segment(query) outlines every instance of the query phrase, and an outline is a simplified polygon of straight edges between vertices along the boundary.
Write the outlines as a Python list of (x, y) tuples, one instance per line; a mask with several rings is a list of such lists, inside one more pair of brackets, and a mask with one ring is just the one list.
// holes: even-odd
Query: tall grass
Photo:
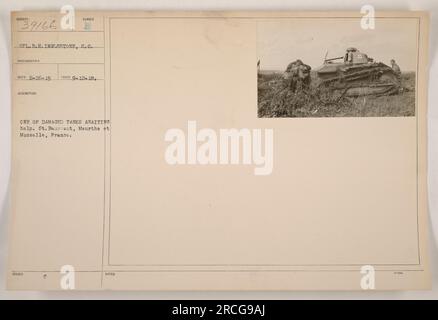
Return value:
[(258, 82), (258, 117), (378, 117), (415, 116), (415, 73), (403, 73), (401, 80), (402, 91), (398, 94), (375, 97), (371, 96), (356, 97), (356, 98), (342, 96), (339, 92), (334, 92), (324, 88), (313, 85), (308, 90), (299, 90), (294, 93), (286, 87), (279, 74), (275, 73), (259, 75)]

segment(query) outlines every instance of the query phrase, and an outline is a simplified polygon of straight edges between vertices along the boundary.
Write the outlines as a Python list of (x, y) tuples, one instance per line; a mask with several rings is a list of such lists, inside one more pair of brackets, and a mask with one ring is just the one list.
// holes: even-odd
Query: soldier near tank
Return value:
[(295, 92), (296, 88), (298, 74), (297, 61), (292, 61), (294, 62), (289, 63), (283, 75), (284, 85), (287, 88), (293, 92)]
[(391, 59), (391, 66), (396, 75), (399, 77), (401, 76), (401, 70), (399, 66), (394, 59)]
[(305, 64), (300, 60), (297, 60), (298, 77), (297, 82), (297, 86), (298, 90), (305, 90), (309, 89), (311, 80), (310, 74), (311, 68), (309, 65)]
[(311, 67), (305, 64), (299, 59), (295, 61), (290, 63), (289, 63), (287, 67), (283, 76), (286, 85), (294, 94), (297, 90), (301, 90), (306, 89), (310, 87), (310, 73)]
[(395, 74), (397, 78), (399, 85), (401, 82), (401, 70), (399, 66), (394, 59), (391, 59), (390, 64), (391, 62), (391, 67)]

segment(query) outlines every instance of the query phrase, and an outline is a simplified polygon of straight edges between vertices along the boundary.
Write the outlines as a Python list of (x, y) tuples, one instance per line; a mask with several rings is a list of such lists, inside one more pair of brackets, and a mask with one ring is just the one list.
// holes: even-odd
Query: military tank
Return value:
[(343, 96), (355, 97), (362, 96), (377, 96), (397, 94), (400, 90), (400, 83), (399, 76), (394, 72), (392, 68), (380, 62), (374, 62), (374, 60), (355, 48), (348, 48), (345, 56), (327, 59), (325, 57), (323, 65), (316, 69), (317, 81), (317, 85), (333, 91)]

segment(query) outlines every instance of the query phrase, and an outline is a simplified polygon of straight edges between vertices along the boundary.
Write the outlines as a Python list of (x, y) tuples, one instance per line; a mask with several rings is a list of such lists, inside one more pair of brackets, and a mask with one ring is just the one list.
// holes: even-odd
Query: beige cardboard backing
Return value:
[[(78, 12), (76, 32), (20, 32), (19, 17), (42, 19), (58, 14), (41, 12), (19, 12), (12, 15), (13, 43), (45, 40), (91, 42), (97, 47), (79, 54), (56, 50), (32, 51), (14, 48), (13, 64), (13, 156), (12, 201), (8, 284), (11, 289), (60, 289), (60, 268), (64, 265), (74, 265), (77, 289), (212, 290), (360, 290), (361, 268), (365, 264), (376, 267), (376, 289), (424, 289), (430, 286), (427, 246), (426, 151), (427, 45), (428, 15), (418, 12), (379, 12), (379, 18), (415, 19), (418, 23), (418, 52), (416, 117), (374, 118), (321, 118), (257, 119), (257, 22), (266, 19), (330, 19), (360, 18), (357, 13), (345, 12), (316, 13), (312, 12), (155, 13), (143, 12)], [(254, 165), (168, 165), (163, 156), (168, 143), (163, 140), (167, 129), (179, 128), (187, 132), (188, 120), (196, 120), (199, 129), (241, 128), (274, 130), (274, 169), (270, 176), (253, 175)], [(71, 139), (21, 139), (18, 131), (21, 119), (110, 119), (111, 130), (93, 134), (74, 135)], [(98, 74), (102, 81), (88, 82), (55, 81), (51, 83), (15, 80), (16, 75), (41, 66), (47, 72), (59, 72), (49, 68), (53, 63), (68, 73), (71, 69)], [(21, 64), (18, 59), (31, 59), (37, 55), (40, 64)], [(91, 30), (84, 30), (82, 22), (94, 17)], [(17, 95), (17, 91), (38, 91), (36, 96)]]

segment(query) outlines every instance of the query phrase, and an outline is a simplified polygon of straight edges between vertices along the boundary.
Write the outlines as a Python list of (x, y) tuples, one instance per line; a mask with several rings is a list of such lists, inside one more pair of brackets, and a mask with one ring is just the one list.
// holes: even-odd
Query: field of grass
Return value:
[[(388, 117), (415, 116), (415, 72), (407, 72), (402, 74), (401, 85), (401, 89), (399, 93), (385, 96), (340, 97), (327, 90), (322, 89), (314, 85), (308, 91), (300, 91), (293, 93), (281, 85), (281, 73), (270, 72), (268, 73), (260, 73), (258, 77), (258, 117)], [(313, 73), (312, 78), (316, 77)]]

